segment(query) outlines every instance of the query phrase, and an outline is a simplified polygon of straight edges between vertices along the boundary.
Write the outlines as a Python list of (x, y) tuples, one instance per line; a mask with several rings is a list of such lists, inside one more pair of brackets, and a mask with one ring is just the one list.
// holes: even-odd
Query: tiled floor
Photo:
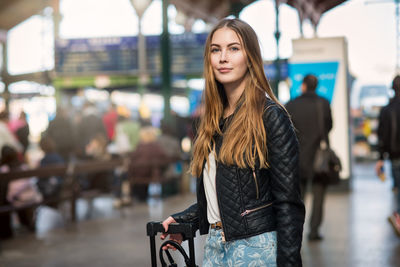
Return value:
[[(150, 266), (149, 244), (145, 229), (146, 222), (152, 220), (161, 220), (171, 213), (183, 209), (195, 200), (193, 194), (172, 197), (162, 200), (152, 200), (147, 203), (138, 203), (131, 207), (113, 211), (110, 198), (100, 198), (95, 200), (90, 217), (87, 212), (88, 208), (84, 200), (79, 203), (79, 216), (82, 220), (76, 224), (67, 223), (59, 213), (44, 208), (39, 213), (39, 228), (37, 236), (27, 233), (19, 233), (15, 239), (1, 243), (0, 266), (32, 267), (93, 266), (111, 266), (115, 267), (134, 266)], [(325, 221), (322, 228), (322, 232), (325, 238), (322, 242), (311, 243), (304, 239), (302, 251), (304, 266), (317, 267), (336, 267), (340, 266), (363, 267), (390, 267), (400, 266), (400, 239), (394, 233), (387, 219), (393, 208), (393, 195), (390, 182), (382, 183), (373, 175), (373, 165), (365, 163), (354, 166), (355, 177), (352, 191), (348, 193), (329, 193), (326, 204), (325, 215)], [(204, 242), (204, 237), (197, 237), (196, 242), (196, 253), (197, 263), (201, 265), (202, 249)], [(305, 233), (307, 233), (308, 219), (305, 226)], [(309, 197), (306, 203), (309, 208)]]

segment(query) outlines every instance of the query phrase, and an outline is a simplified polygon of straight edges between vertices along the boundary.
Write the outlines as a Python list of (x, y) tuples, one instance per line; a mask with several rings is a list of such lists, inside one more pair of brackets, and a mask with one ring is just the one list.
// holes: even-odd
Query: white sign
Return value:
[[(344, 37), (335, 37), (331, 38), (298, 39), (293, 41), (293, 55), (289, 61), (290, 77), (297, 77), (292, 81), (292, 85), (299, 86), (297, 79), (301, 79), (305, 75), (310, 73), (314, 65), (316, 75), (322, 80), (326, 79), (326, 85), (321, 88), (317, 89), (317, 93), (330, 101), (331, 105), (333, 124), (333, 128), (329, 136), (330, 144), (341, 160), (342, 166), (341, 179), (349, 179), (351, 176), (351, 151), (349, 103), (349, 91), (347, 78), (348, 76), (347, 43)], [(298, 92), (298, 88), (291, 88), (292, 95), (296, 96), (296, 92)]]

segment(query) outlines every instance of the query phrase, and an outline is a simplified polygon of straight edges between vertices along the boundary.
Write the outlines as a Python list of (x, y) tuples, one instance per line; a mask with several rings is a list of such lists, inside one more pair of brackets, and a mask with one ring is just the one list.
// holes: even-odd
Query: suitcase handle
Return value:
[[(181, 234), (186, 238), (194, 238), (196, 235), (196, 230), (193, 224), (187, 223), (170, 223), (168, 229), (166, 233), (171, 234), (176, 234), (180, 233)], [(155, 236), (159, 233), (165, 233), (165, 231), (165, 230), (161, 222), (150, 222), (148, 223), (147, 224), (147, 236)]]
[[(166, 233), (171, 234), (178, 234), (178, 233), (182, 234), (184, 238), (188, 239), (189, 245), (189, 253), (190, 257), (187, 266), (195, 266), (194, 238), (196, 235), (196, 229), (194, 225), (189, 223), (171, 223)], [(165, 230), (161, 222), (147, 222), (147, 234), (150, 238), (150, 243), (151, 257), (152, 267), (157, 267), (156, 259), (155, 236), (159, 233), (165, 233)], [(168, 251), (167, 256), (170, 255)]]

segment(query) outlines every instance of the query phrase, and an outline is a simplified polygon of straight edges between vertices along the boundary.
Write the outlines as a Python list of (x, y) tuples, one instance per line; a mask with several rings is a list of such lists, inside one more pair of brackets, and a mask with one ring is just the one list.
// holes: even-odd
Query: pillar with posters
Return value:
[(317, 94), (325, 98), (330, 102), (331, 106), (333, 122), (333, 128), (329, 136), (331, 146), (341, 160), (342, 166), (342, 170), (340, 174), (343, 183), (347, 188), (352, 175), (351, 164), (352, 160), (351, 153), (351, 133), (349, 109), (350, 111), (349, 98), (350, 90), (348, 80), (348, 68), (347, 43), (345, 37), (333, 37), (331, 38), (321, 38), (301, 39), (293, 40), (293, 54), (289, 61), (289, 77), (291, 82), (290, 95), (291, 99), (295, 98), (301, 94), (301, 85), (303, 77), (308, 74), (313, 74), (318, 77), (319, 81), (317, 89)]

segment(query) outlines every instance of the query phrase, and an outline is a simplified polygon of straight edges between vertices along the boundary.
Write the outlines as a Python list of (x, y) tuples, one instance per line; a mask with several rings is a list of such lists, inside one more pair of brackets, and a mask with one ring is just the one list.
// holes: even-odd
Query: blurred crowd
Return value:
[[(71, 110), (58, 106), (55, 117), (49, 121), (48, 128), (42, 133), (38, 146), (30, 142), (29, 133), (29, 125), (24, 111), (16, 120), (11, 120), (7, 111), (0, 112), (0, 173), (46, 166), (53, 164), (65, 164), (90, 160), (108, 160), (120, 157), (128, 158), (129, 165), (109, 171), (101, 171), (91, 174), (79, 174), (78, 178), (80, 190), (97, 190), (101, 192), (114, 194), (114, 207), (130, 204), (133, 196), (138, 201), (146, 200), (148, 196), (148, 189), (149, 183), (143, 182), (155, 175), (152, 164), (161, 166), (159, 175), (168, 178), (179, 178), (182, 173), (182, 163), (183, 153), (181, 147), (181, 140), (187, 136), (191, 136), (191, 120), (175, 115), (168, 124), (161, 120), (161, 127), (154, 127), (150, 120), (141, 118), (125, 107), (112, 104), (103, 112), (92, 103), (86, 102), (80, 110)], [(58, 197), (63, 187), (63, 177), (52, 176), (45, 179), (32, 177), (15, 180), (10, 182), (0, 179), (0, 206), (8, 205), (24, 207), (27, 203), (38, 202)], [(19, 225), (24, 225), (31, 231), (35, 231), (35, 206), (17, 210)], [(8, 213), (0, 213), (0, 238), (8, 238), (13, 235), (12, 224), (12, 215)], [(30, 162), (28, 152), (32, 147), (38, 147), (41, 156), (39, 162), (35, 163)], [(135, 183), (135, 179), (142, 182)], [(53, 207), (58, 208), (56, 203)]]

